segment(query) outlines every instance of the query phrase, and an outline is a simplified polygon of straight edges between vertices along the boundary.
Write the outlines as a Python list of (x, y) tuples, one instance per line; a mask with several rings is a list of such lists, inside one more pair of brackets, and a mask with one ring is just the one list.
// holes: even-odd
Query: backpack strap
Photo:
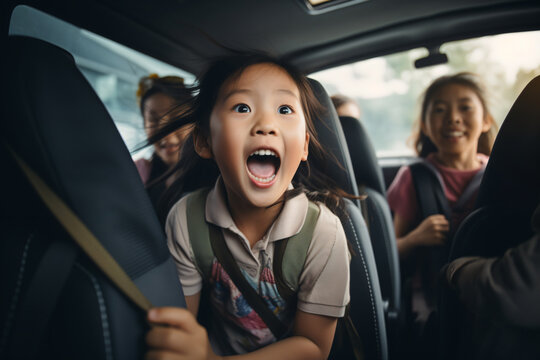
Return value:
[(292, 304), (296, 296), (300, 275), (303, 269), (313, 234), (320, 212), (318, 205), (310, 201), (304, 224), (299, 233), (291, 237), (276, 242), (274, 249), (273, 262), (273, 271), (278, 291), (287, 304)]
[(463, 208), (475, 194), (477, 194), (479, 188), (485, 171), (485, 166), (483, 166), (473, 177), (465, 189), (456, 203), (453, 209), (459, 210)]
[(266, 302), (248, 282), (238, 266), (233, 256), (225, 242), (222, 230), (217, 226), (213, 224), (209, 224), (210, 236), (210, 242), (217, 259), (250, 306), (260, 317), (272, 332), (276, 339), (281, 339), (286, 335), (288, 328), (268, 306)]
[(419, 208), (421, 214), (424, 219), (431, 215), (442, 213), (449, 221), (451, 218), (451, 210), (445, 195), (444, 192), (444, 183), (437, 169), (431, 164), (425, 161), (421, 161), (410, 165), (409, 168), (410, 168)]
[(209, 188), (202, 188), (188, 195), (187, 202), (187, 209), (186, 213), (188, 226), (188, 233), (196, 264), (202, 276), (204, 281), (209, 280), (212, 263), (214, 258), (214, 253), (211, 246), (209, 230), (209, 225), (206, 221), (205, 213), (206, 201), (207, 196), (210, 190)]
[[(431, 215), (438, 214), (443, 214), (450, 223), (449, 240), (453, 237), (453, 229), (451, 223), (451, 210), (447, 199), (444, 193), (444, 184), (440, 174), (434, 166), (426, 161), (422, 161), (410, 165), (411, 174), (412, 176), (419, 208), (423, 220)], [(420, 272), (422, 280), (422, 289), (427, 302), (430, 304), (436, 301), (436, 276), (443, 265), (447, 262), (447, 258), (449, 253), (450, 241), (445, 241), (444, 245), (437, 247), (422, 248), (417, 250), (425, 258), (420, 267)]]
[[(242, 293), (250, 305), (259, 315), (278, 339), (286, 333), (287, 329), (265, 304), (263, 300), (247, 282), (233, 259), (231, 254), (224, 240), (221, 229), (214, 225), (207, 222), (205, 217), (206, 199), (210, 189), (206, 188), (195, 191), (187, 196), (187, 212), (188, 232), (193, 253), (196, 264), (205, 282), (209, 279), (213, 260), (215, 256)], [(287, 304), (292, 304), (296, 300), (299, 278), (305, 262), (313, 234), (320, 212), (318, 205), (309, 201), (305, 220), (300, 232), (293, 236), (276, 242), (274, 250), (273, 269), (278, 291)]]
[[(442, 213), (449, 219), (450, 219), (452, 209), (450, 207), (444, 193), (444, 183), (440, 174), (434, 165), (426, 161), (421, 161), (410, 165), (411, 174), (417, 195), (417, 199), (424, 218), (433, 214)], [(460, 196), (453, 208), (454, 212), (462, 209), (477, 192), (483, 177), (485, 170), (484, 165), (473, 177)]]
[[(198, 322), (204, 326), (210, 332), (221, 334), (224, 331), (221, 325), (212, 320), (214, 315), (210, 303), (210, 293), (209, 282), (212, 264), (215, 256), (210, 240), (210, 224), (206, 222), (205, 212), (206, 208), (206, 201), (210, 188), (201, 188), (187, 195), (187, 209), (186, 214), (187, 218), (189, 239), (192, 249), (196, 266), (203, 280), (203, 284), (197, 317)], [(229, 342), (222, 337), (217, 336), (215, 339), (220, 349), (227, 354), (235, 354)]]

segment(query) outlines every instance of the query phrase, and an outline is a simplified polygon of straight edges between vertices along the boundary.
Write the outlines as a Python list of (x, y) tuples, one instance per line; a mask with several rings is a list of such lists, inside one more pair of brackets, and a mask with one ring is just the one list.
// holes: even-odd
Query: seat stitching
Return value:
[(23, 281), (27, 258), (31, 241), (34, 237), (33, 231), (28, 237), (26, 241), (24, 249), (22, 254), (20, 266), (14, 291), (7, 316), (2, 334), (2, 338), (0, 342), (0, 355), (4, 352), (8, 336), (12, 323), (16, 309)]
[(98, 299), (98, 303), (100, 312), (100, 317), (102, 325), (104, 340), (105, 352), (105, 356), (107, 360), (112, 360), (113, 358), (111, 344), (111, 339), (109, 329), (109, 322), (107, 314), (106, 307), (103, 294), (100, 286), (98, 282), (94, 276), (86, 269), (78, 263), (76, 263), (76, 266), (87, 275), (90, 279), (92, 283)]
[(375, 325), (375, 335), (377, 343), (377, 354), (380, 358), (380, 344), (379, 333), (378, 320), (376, 316), (373, 293), (369, 275), (363, 254), (363, 251), (360, 245), (356, 231), (351, 219), (349, 215), (346, 212), (345, 214), (352, 229), (362, 262), (363, 267), (365, 272), (371, 301), (371, 307)]

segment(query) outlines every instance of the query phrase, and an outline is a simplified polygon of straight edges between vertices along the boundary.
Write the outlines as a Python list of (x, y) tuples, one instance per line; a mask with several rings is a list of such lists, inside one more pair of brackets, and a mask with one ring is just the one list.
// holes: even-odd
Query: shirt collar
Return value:
[[(286, 201), (280, 213), (265, 236), (270, 241), (274, 241), (290, 237), (297, 234), (301, 229), (304, 223), (307, 212), (308, 204), (308, 200), (305, 194), (302, 193)], [(215, 185), (208, 194), (205, 207), (205, 216), (207, 221), (220, 227), (228, 229), (240, 235), (244, 236), (236, 226), (227, 207), (226, 200), (226, 192), (221, 175)], [(291, 183), (289, 184), (288, 190), (294, 189)]]

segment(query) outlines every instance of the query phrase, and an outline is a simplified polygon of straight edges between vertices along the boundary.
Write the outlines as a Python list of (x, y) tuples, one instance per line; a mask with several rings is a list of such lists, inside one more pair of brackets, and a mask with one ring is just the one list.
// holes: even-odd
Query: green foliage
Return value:
[[(488, 106), (497, 123), (501, 124), (514, 101), (526, 84), (534, 77), (540, 75), (540, 64), (531, 69), (519, 58), (512, 59), (512, 63), (505, 62), (496, 55), (501, 53), (494, 36), (456, 42), (443, 45), (440, 50), (448, 55), (450, 63), (416, 70), (413, 65), (415, 60), (428, 54), (425, 49), (416, 49), (383, 57), (386, 66), (380, 80), (388, 88), (397, 81), (406, 87), (406, 91), (398, 92), (389, 92), (379, 97), (354, 97), (362, 108), (362, 119), (379, 154), (391, 152), (412, 153), (412, 148), (406, 148), (406, 142), (412, 133), (413, 125), (419, 114), (419, 103), (422, 92), (435, 78), (443, 75), (466, 71), (478, 74), (486, 85), (488, 100)], [(364, 86), (365, 78), (373, 75), (366, 71), (360, 71), (362, 62), (348, 66), (354, 66), (358, 86)], [(340, 92), (341, 84), (325, 84), (330, 94)]]

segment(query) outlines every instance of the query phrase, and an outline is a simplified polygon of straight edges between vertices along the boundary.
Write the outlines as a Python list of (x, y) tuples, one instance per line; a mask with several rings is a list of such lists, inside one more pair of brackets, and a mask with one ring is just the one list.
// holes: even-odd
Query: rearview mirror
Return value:
[(421, 68), (448, 63), (448, 56), (444, 53), (440, 53), (440, 45), (435, 47), (428, 47), (429, 54), (425, 57), (420, 58), (415, 60), (414, 64), (415, 68), (419, 69)]

